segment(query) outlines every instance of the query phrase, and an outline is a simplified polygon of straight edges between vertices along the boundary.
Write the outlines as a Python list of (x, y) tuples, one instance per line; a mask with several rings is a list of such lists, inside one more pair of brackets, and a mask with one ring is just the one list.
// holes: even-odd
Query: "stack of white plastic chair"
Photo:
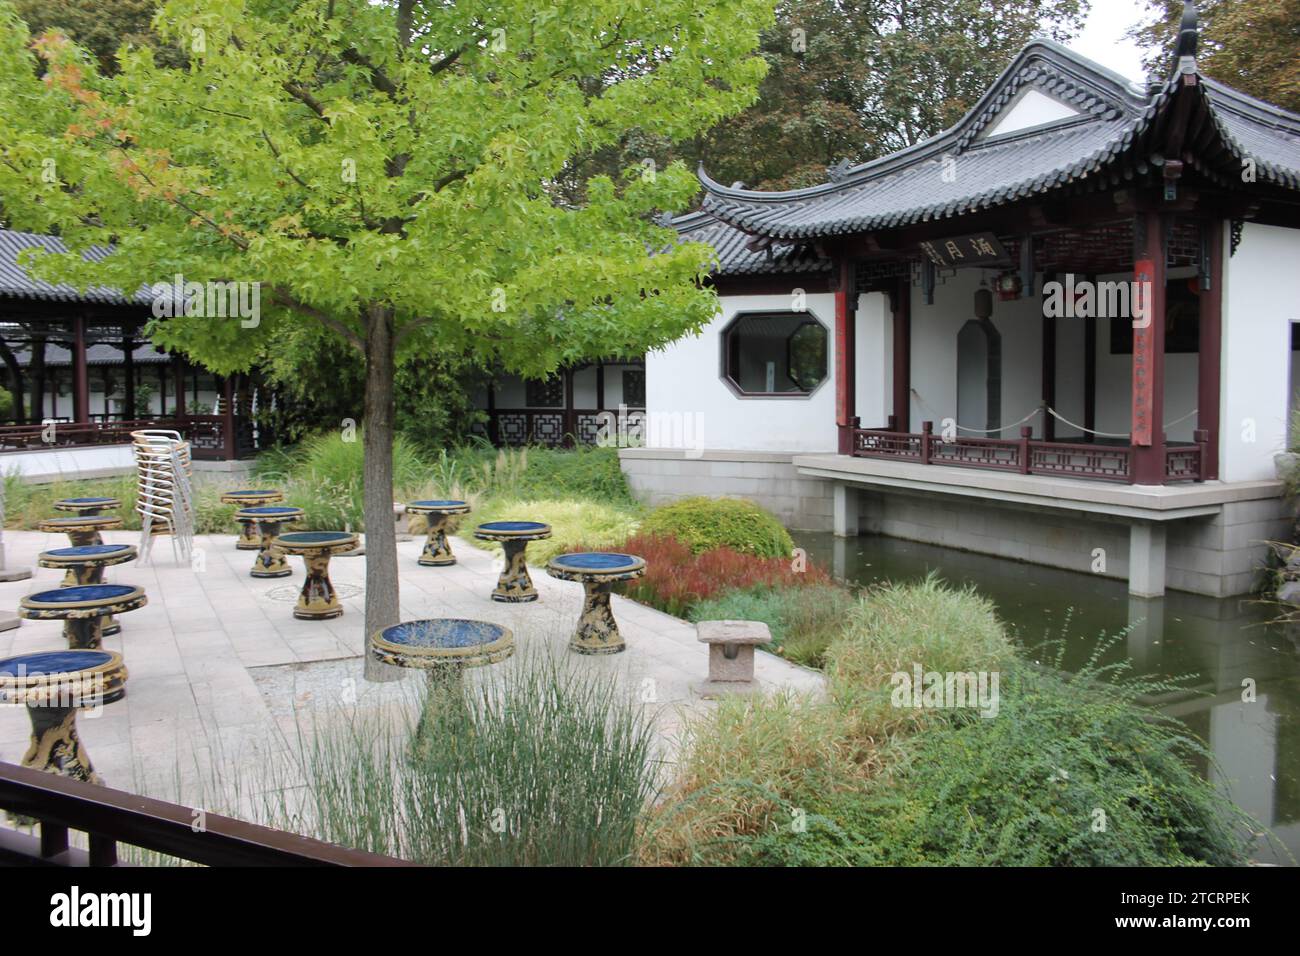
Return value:
[(178, 562), (188, 562), (192, 552), (194, 528), (194, 506), (191, 482), (192, 466), (189, 443), (176, 431), (150, 429), (131, 432), (137, 470), (137, 512), (141, 515), (142, 528), (139, 549), (139, 561), (149, 561), (154, 535), (162, 533), (171, 535), (174, 556)]

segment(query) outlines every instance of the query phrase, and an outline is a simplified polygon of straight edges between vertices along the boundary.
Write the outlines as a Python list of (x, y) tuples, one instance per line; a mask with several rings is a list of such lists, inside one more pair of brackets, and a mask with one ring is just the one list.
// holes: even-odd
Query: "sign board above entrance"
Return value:
[(1006, 264), (1010, 263), (1010, 257), (995, 235), (989, 231), (974, 234), (920, 242), (919, 246), (922, 252), (937, 266), (944, 268)]

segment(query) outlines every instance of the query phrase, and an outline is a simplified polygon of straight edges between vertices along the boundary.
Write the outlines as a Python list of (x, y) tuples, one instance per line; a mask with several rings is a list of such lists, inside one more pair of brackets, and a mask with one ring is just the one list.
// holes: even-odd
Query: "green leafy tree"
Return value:
[[(717, 300), (699, 281), (711, 264), (710, 248), (682, 243), (653, 214), (687, 206), (698, 184), (684, 166), (593, 178), (580, 205), (558, 201), (552, 183), (574, 155), (617, 143), (632, 125), (672, 140), (692, 136), (751, 102), (765, 65), (751, 54), (772, 17), (771, 0), (487, 0), (450, 4), (404, 0), (169, 0), (153, 21), (164, 42), (185, 45), (187, 66), (167, 69), (146, 46), (124, 51), (116, 76), (102, 76), (91, 58), (61, 35), (47, 34), (32, 42), (8, 0), (0, 0), (0, 200), (15, 226), (62, 235), (74, 251), (112, 242), (115, 253), (94, 264), (73, 253), (28, 263), (47, 278), (132, 289), (178, 273), (193, 282), (259, 282), (263, 313), (258, 323), (192, 314), (155, 323), (155, 341), (184, 350), (221, 374), (245, 369), (282, 323), (316, 322), (365, 359), (366, 633), (398, 620), (397, 558), (391, 509), (395, 369), (398, 357), (443, 348), (511, 372), (538, 377), (593, 354), (641, 352), (708, 323)], [(47, 64), (45, 81), (36, 80), (32, 49)]]
[[(1300, 112), (1300, 0), (1217, 0), (1198, 4), (1198, 65), (1211, 77), (1258, 98), (1295, 112)], [(1147, 8), (1152, 17), (1129, 34), (1151, 50), (1144, 63), (1148, 70), (1162, 76), (1168, 74), (1184, 5), (1180, 0), (1148, 0)]]

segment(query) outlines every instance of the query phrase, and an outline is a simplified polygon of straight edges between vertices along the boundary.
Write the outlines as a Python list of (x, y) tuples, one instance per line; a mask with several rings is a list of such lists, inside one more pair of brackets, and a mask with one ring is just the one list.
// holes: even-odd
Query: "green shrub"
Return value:
[(426, 865), (541, 866), (623, 865), (635, 856), (638, 818), (655, 793), (654, 729), (638, 703), (620, 687), (615, 676), (581, 667), (569, 660), (533, 651), (492, 669), (491, 679), (433, 693), (401, 715), (378, 709), (301, 726), (297, 746), (255, 775), (218, 766), (206, 775), (220, 792), (182, 796), (213, 808), (234, 800), (258, 822), (355, 848), (396, 856)]
[(764, 557), (788, 557), (795, 547), (789, 534), (776, 517), (755, 503), (741, 499), (695, 497), (680, 500), (656, 509), (645, 521), (641, 530), (647, 535), (673, 537), (685, 544), (696, 554), (720, 547), (728, 547), (738, 552)]
[(465, 536), (476, 546), (489, 550), (500, 550), (500, 544), (478, 540), (472, 537), (473, 526), (491, 521), (512, 520), (537, 520), (549, 524), (553, 530), (551, 538), (530, 542), (525, 556), (530, 564), (542, 566), (551, 558), (579, 547), (590, 549), (606, 549), (619, 547), (636, 529), (640, 517), (637, 513), (597, 501), (540, 499), (519, 501), (488, 498), (484, 501), (475, 512), (465, 518), (461, 526)]
[(831, 791), (831, 798), (809, 802), (809, 826), (802, 834), (770, 828), (751, 844), (743, 862), (798, 866), (827, 861), (854, 864), (972, 866), (1101, 866), (1236, 865), (1245, 862), (1254, 824), (1194, 768), (1213, 761), (1212, 755), (1174, 720), (1157, 715), (1137, 702), (1140, 695), (1165, 686), (1134, 681), (1102, 682), (1095, 670), (1073, 675), (1044, 671), (1022, 662), (1003, 672), (998, 717), (931, 726), (905, 742), (906, 759), (858, 795)]
[(688, 617), (693, 622), (712, 620), (745, 620), (762, 621), (768, 625), (774, 639), (770, 648), (791, 660), (807, 666), (821, 667), (829, 644), (845, 627), (850, 610), (857, 603), (846, 588), (827, 583), (801, 587), (781, 587), (734, 590), (696, 604), (689, 609)]
[(933, 574), (921, 581), (907, 584), (889, 584), (867, 591), (848, 615), (847, 626), (829, 647), (826, 656), (829, 682), (836, 699), (866, 725), (868, 733), (893, 732), (899, 722), (924, 722), (934, 719), (938, 712), (895, 708), (891, 701), (893, 674), (910, 673), (918, 663), (924, 672), (994, 672), (1014, 658), (1013, 646), (990, 601), (970, 588), (952, 589)]
[[(1142, 706), (1142, 699), (1172, 690), (1170, 683), (1116, 679), (1122, 667), (1098, 668), (1108, 644), (1075, 676), (1030, 664), (1015, 655), (988, 602), (969, 590), (951, 590), (932, 578), (915, 584), (882, 588), (862, 597), (845, 630), (830, 645), (828, 695), (822, 698), (731, 701), (689, 724), (678, 779), (651, 817), (644, 855), (654, 862), (792, 865), (1218, 865), (1244, 862), (1250, 821), (1196, 770), (1214, 759), (1181, 725)], [(996, 716), (981, 717), (972, 709), (931, 710), (925, 720), (890, 704), (890, 677), (897, 671), (910, 672), (915, 662), (928, 671), (994, 671), (999, 677)]]

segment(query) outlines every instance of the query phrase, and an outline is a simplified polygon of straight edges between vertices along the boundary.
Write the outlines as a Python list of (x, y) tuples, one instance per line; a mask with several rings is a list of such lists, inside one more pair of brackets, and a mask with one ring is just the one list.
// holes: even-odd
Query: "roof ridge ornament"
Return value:
[(828, 168), (827, 173), (828, 181), (834, 183), (843, 182), (847, 177), (849, 172), (853, 165), (847, 157), (844, 157)]
[(1183, 11), (1174, 51), (1175, 60), (1178, 61), (1185, 57), (1195, 58), (1197, 51), (1199, 35), (1198, 24), (1198, 12), (1194, 0), (1184, 0)]

